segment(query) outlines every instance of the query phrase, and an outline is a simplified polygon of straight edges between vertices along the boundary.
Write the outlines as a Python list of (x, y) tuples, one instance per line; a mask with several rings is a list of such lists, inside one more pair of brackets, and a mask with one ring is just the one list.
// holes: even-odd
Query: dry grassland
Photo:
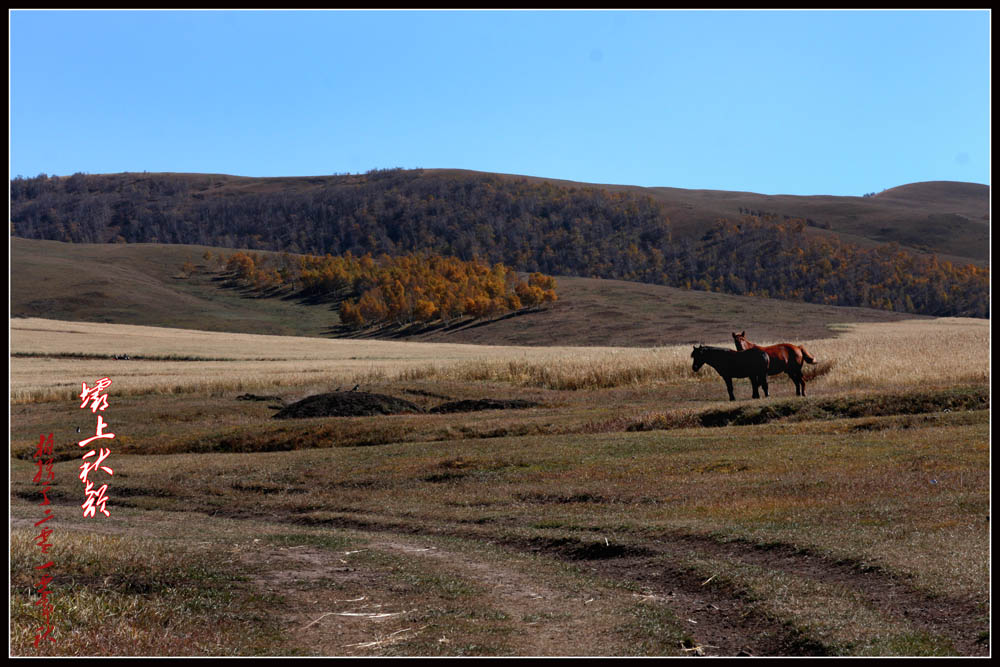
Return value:
[[(690, 346), (639, 348), (507, 347), (276, 337), (31, 319), (11, 320), (11, 641), (14, 654), (35, 655), (38, 490), (30, 457), (43, 430), (58, 432), (53, 497), (59, 544), (51, 553), (61, 572), (55, 590), (58, 643), (46, 651), (61, 655), (692, 655), (987, 655), (989, 644), (989, 322), (964, 318), (831, 326), (831, 338), (799, 340), (820, 363), (809, 367), (807, 399), (797, 398), (787, 377), (772, 378), (771, 399), (750, 402), (745, 381), (731, 405), (714, 370), (691, 373)], [(274, 421), (269, 401), (236, 401), (239, 391), (301, 395), (360, 381), (428, 403), (488, 395), (538, 400), (540, 407), (523, 410)], [(111, 490), (113, 522), (80, 522), (75, 398), (81, 386), (111, 376), (117, 464)], [(776, 419), (709, 425), (696, 418), (726, 411), (774, 414)], [(704, 342), (732, 347), (727, 330)], [(761, 345), (780, 342), (748, 335)]]
[[(720, 381), (711, 370), (691, 374), (689, 346), (634, 348), (514, 347), (360, 340), (334, 340), (208, 332), (124, 325), (66, 322), (30, 318), (11, 320), (11, 400), (12, 404), (67, 399), (76, 394), (81, 380), (111, 376), (118, 395), (205, 393), (315, 387), (319, 390), (362, 383), (423, 379), (498, 383), (562, 390)], [(893, 323), (832, 325), (836, 338), (792, 342), (804, 345), (820, 363), (806, 368), (810, 392), (984, 383), (989, 381), (989, 321), (969, 318), (946, 318)], [(114, 361), (112, 355), (128, 353), (131, 361)], [(720, 338), (709, 343), (730, 347), (731, 342)], [(750, 338), (761, 345), (785, 341), (758, 340)]]

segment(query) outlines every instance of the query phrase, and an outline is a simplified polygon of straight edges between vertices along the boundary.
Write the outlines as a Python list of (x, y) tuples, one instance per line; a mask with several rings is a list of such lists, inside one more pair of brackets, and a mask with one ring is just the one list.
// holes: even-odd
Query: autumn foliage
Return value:
[(393, 257), (383, 254), (376, 258), (368, 254), (357, 257), (348, 252), (340, 256), (292, 256), (286, 253), (277, 256), (237, 251), (226, 260), (225, 269), (238, 282), (262, 293), (293, 292), (309, 298), (338, 303), (341, 323), (353, 329), (376, 325), (400, 325), (414, 323), (449, 322), (459, 318), (485, 319), (523, 309), (536, 307), (557, 300), (555, 278), (536, 272), (523, 281), (514, 270), (500, 263), (489, 265), (478, 260), (464, 261), (453, 257), (416, 253)]
[(718, 292), (942, 316), (989, 317), (989, 268), (972, 265), (959, 265), (894, 245), (867, 248), (841, 239), (827, 221), (791, 218), (775, 212), (733, 205), (732, 217), (676, 234), (665, 207), (646, 195), (588, 187), (563, 187), (544, 181), (467, 172), (376, 170), (363, 174), (298, 179), (254, 180), (247, 190), (242, 179), (211, 175), (129, 174), (11, 179), (10, 218), (12, 235), (72, 242), (183, 243), (247, 249), (310, 254), (320, 256), (303, 266), (290, 259), (249, 265), (239, 257), (231, 270), (254, 289), (306, 289), (344, 299), (350, 321), (422, 321), (496, 313), (505, 299), (509, 309), (515, 295), (522, 305), (544, 301), (548, 288), (531, 279), (503, 294), (478, 285), (480, 269), (465, 271), (475, 278), (452, 285), (449, 297), (433, 295), (441, 289), (421, 278), (382, 280), (374, 270), (393, 272), (382, 257), (422, 256), (427, 263), (466, 260), (490, 272), (497, 263), (520, 272), (615, 279)]
[(896, 243), (868, 248), (840, 241), (835, 237), (806, 235), (804, 221), (794, 219), (782, 223), (748, 216), (736, 223), (721, 219), (705, 235), (696, 253), (681, 259), (690, 260), (680, 286), (705, 290), (841, 306), (851, 306), (941, 316), (989, 317), (989, 270), (970, 264), (957, 266), (934, 255), (917, 254), (903, 249)]

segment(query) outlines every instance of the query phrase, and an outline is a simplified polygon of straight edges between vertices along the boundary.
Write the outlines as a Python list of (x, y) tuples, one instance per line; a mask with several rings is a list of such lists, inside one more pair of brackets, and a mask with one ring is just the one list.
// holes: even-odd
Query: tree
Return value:
[(339, 314), (342, 324), (354, 328), (359, 328), (364, 326), (365, 322), (358, 306), (345, 299), (341, 304), (339, 310)]

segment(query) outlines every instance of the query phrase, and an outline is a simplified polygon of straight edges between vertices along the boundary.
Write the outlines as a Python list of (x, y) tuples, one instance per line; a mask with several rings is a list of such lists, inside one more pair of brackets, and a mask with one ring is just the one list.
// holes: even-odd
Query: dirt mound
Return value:
[(488, 399), (473, 399), (454, 401), (442, 404), (428, 410), (431, 413), (444, 413), (467, 412), (485, 410), (495, 410), (518, 409), (536, 407), (540, 404), (532, 401), (514, 399), (510, 400)]
[(272, 417), (276, 419), (323, 417), (387, 415), (406, 413), (419, 413), (423, 411), (420, 407), (408, 401), (386, 395), (352, 391), (339, 391), (311, 396), (285, 407)]
[(281, 401), (282, 400), (279, 396), (267, 395), (257, 395), (250, 393), (246, 393), (236, 397), (236, 400), (266, 401), (273, 400)]
[[(339, 391), (311, 396), (289, 405), (272, 416), (277, 419), (321, 417), (366, 416), (425, 412), (423, 408), (409, 401), (387, 395), (354, 391)], [(540, 405), (534, 401), (511, 399), (507, 400), (484, 398), (452, 401), (441, 404), (426, 411), (437, 414), (491, 410), (521, 409), (535, 407)], [(258, 397), (248, 399), (241, 396), (239, 400), (263, 400)]]

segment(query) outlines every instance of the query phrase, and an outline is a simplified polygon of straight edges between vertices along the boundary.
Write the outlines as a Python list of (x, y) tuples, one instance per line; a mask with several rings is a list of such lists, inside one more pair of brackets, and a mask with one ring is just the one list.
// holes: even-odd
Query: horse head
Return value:
[(695, 345), (691, 355), (693, 360), (692, 369), (693, 372), (698, 372), (700, 368), (704, 365), (705, 361), (703, 349), (702, 345)]
[(749, 348), (749, 345), (745, 336), (745, 330), (739, 333), (732, 332), (732, 336), (734, 340), (736, 347), (737, 351), (741, 351)]

